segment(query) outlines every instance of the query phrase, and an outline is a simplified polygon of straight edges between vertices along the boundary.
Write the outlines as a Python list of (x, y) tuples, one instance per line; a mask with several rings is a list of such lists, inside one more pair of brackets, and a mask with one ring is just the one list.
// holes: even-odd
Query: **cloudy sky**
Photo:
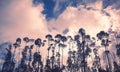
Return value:
[(95, 34), (101, 30), (107, 30), (110, 26), (112, 23), (114, 28), (120, 26), (120, 0), (0, 0), (0, 42), (12, 41), (13, 40), (18, 37), (22, 37), (26, 36), (33, 37), (44, 37), (45, 34), (50, 33), (54, 35), (54, 34), (58, 33), (65, 34), (69, 35), (77, 33), (77, 30), (82, 27), (89, 31), (87, 33), (95, 36)]
[(101, 30), (105, 30), (107, 31), (110, 26), (113, 25), (113, 29), (119, 28), (120, 26), (120, 0), (0, 0), (0, 44), (4, 42), (14, 42), (17, 37), (22, 37), (20, 38), (27, 36), (31, 38), (38, 38), (36, 37), (44, 38), (45, 35), (49, 33), (53, 35), (60, 33), (66, 35), (72, 35), (77, 33), (78, 29), (82, 27), (87, 30), (86, 32), (91, 35), (96, 37), (96, 33), (100, 31)]

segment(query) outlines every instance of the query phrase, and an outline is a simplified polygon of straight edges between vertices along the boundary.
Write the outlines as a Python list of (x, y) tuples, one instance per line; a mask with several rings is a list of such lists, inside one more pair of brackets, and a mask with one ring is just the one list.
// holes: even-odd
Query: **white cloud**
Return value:
[(48, 34), (47, 24), (45, 18), (46, 17), (42, 14), (41, 13), (42, 9), (43, 11), (43, 6), (41, 5), (37, 7), (33, 7), (32, 5), (32, 1), (28, 0), (22, 0), (18, 1), (15, 1), (10, 3), (4, 11), (6, 11), (2, 13), (2, 17), (0, 19), (1, 19), (5, 22), (0, 22), (0, 24), (4, 25), (0, 27), (1, 28), (0, 32), (2, 35), (1, 39), (3, 39), (3, 41), (9, 40), (13, 40), (17, 37), (22, 37), (26, 36), (35, 37), (41, 37), (39, 36), (43, 37), (43, 34), (44, 36), (47, 32)]

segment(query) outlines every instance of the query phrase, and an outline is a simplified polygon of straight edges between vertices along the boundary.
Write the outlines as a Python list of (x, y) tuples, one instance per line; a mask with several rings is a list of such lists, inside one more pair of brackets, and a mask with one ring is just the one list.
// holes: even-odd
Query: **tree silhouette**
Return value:
[(55, 41), (57, 46), (58, 44), (58, 52), (56, 53), (56, 57), (58, 57), (57, 62), (60, 69), (60, 55), (61, 57), (60, 50), (60, 44), (59, 46), (61, 39), (62, 35), (60, 34), (58, 34), (55, 36)]
[(100, 62), (100, 58), (98, 54), (98, 49), (94, 48), (93, 50), (95, 57), (94, 56), (93, 67), (92, 69), (93, 71), (94, 72), (100, 71), (99, 70), (101, 67)]
[(86, 72), (86, 67), (85, 54), (85, 42), (86, 44), (85, 39), (85, 34), (86, 34), (84, 29), (82, 28), (80, 28), (78, 32), (82, 39), (81, 43), (82, 55), (83, 57), (81, 63), (81, 67), (83, 67), (82, 71), (85, 72)]
[(102, 40), (101, 41), (101, 45), (104, 46), (105, 50), (104, 52), (106, 56), (107, 60), (107, 66), (106, 70), (108, 70), (108, 72), (111, 72), (112, 67), (111, 64), (109, 56), (110, 53), (108, 49), (106, 48), (108, 47), (110, 42), (109, 39), (109, 34), (107, 32), (101, 31), (97, 34), (98, 39)]
[[(100, 31), (97, 35), (98, 40), (95, 39), (95, 37), (92, 37), (86, 33), (85, 29), (81, 28), (80, 27), (77, 34), (69, 36), (66, 35), (64, 36), (60, 34), (56, 34), (54, 37), (50, 34), (48, 34), (44, 37), (48, 40), (42, 40), (41, 38), (33, 39), (26, 37), (23, 38), (23, 44), (21, 38), (17, 38), (15, 42), (15, 43), (9, 45), (6, 49), (7, 53), (5, 57), (5, 60), (3, 64), (1, 72), (120, 72), (120, 44), (119, 42), (113, 43), (111, 37), (113, 35), (114, 35), (114, 38), (118, 39), (118, 34), (114, 34), (114, 33), (118, 33), (117, 32), (110, 30), (108, 32), (102, 31)], [(47, 50), (46, 50), (47, 54), (45, 65), (44, 64), (44, 59), (42, 58), (41, 49), (39, 49), (44, 47), (48, 47), (47, 48)], [(112, 42), (115, 46), (115, 48), (113, 47), (111, 48), (116, 49), (116, 52), (113, 52), (109, 50), (109, 46)], [(68, 48), (68, 54), (67, 60), (65, 65), (64, 57), (64, 53), (67, 52), (67, 50), (64, 49), (67, 48)], [(103, 60), (99, 54), (102, 52), (99, 53), (101, 47), (103, 47), (104, 51), (102, 55), (103, 56)], [(102, 63), (99, 61), (105, 61), (106, 63), (106, 68), (104, 68), (102, 67)], [(17, 54), (16, 52), (18, 52), (18, 60), (19, 60), (18, 65), (15, 61), (17, 60), (17, 57), (15, 60), (15, 54)], [(90, 63), (89, 59), (91, 58), (93, 63)], [(118, 60), (116, 58), (117, 56), (119, 59), (119, 63)], [(91, 65), (93, 66), (89, 66), (89, 62)], [(35, 48), (35, 52), (33, 51)], [(14, 48), (14, 49), (12, 48), (13, 46)], [(20, 56), (21, 54), (22, 58)], [(101, 43), (100, 45), (98, 44)], [(23, 50), (22, 48), (23, 45)], [(117, 35), (117, 37), (115, 36)], [(47, 45), (46, 43), (47, 41)], [(44, 48), (45, 50), (46, 48)], [(17, 50), (19, 51), (16, 51)], [(115, 53), (117, 54), (114, 54)]]
[(119, 59), (119, 64), (120, 62), (120, 44), (117, 44), (116, 47), (116, 55), (117, 55)]
[(33, 56), (33, 60), (32, 65), (34, 69), (33, 70), (38, 72), (41, 71), (42, 71), (43, 65), (42, 61), (42, 57), (40, 53), (39, 49), (42, 45), (42, 42), (40, 38), (38, 38), (35, 40), (36, 50), (36, 51)]
[(29, 38), (28, 37), (24, 37), (23, 40), (24, 41), (27, 43), (29, 42)]
[(15, 65), (15, 61), (14, 63), (11, 51), (12, 46), (10, 45), (9, 44), (9, 49), (6, 48), (7, 52), (8, 52), (6, 56), (5, 61), (3, 65), (2, 70), (1, 72), (13, 72)]
[(63, 58), (64, 52), (63, 51), (66, 46), (65, 43), (67, 40), (68, 39), (64, 36), (62, 36), (61, 39), (62, 42), (64, 42), (59, 45), (62, 47), (62, 66), (63, 64)]

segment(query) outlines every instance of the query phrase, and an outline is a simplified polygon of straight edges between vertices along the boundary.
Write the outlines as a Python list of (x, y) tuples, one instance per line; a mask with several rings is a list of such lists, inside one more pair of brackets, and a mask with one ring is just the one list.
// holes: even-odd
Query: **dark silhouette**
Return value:
[[(77, 34), (73, 36), (65, 36), (61, 34), (58, 34), (53, 37), (50, 33), (45, 36), (46, 40), (42, 40), (41, 38), (33, 39), (32, 39), (28, 37), (24, 37), (23, 39), (19, 38), (17, 38), (15, 43), (9, 45), (7, 49), (6, 47), (5, 49), (7, 52), (2, 68), (2, 69), (0, 72), (120, 72), (120, 43), (118, 42), (115, 43), (115, 47), (112, 48), (116, 49), (116, 52), (111, 52), (109, 46), (111, 43), (112, 45), (112, 41), (110, 37), (113, 35), (117, 40), (119, 37), (119, 35), (115, 34), (113, 33), (117, 33), (117, 32), (109, 30), (108, 32), (102, 31), (101, 31), (96, 35), (98, 39), (97, 41), (95, 38), (96, 37), (92, 37), (86, 33), (85, 29), (81, 28), (80, 28)], [(42, 47), (48, 47), (43, 49), (46, 49), (46, 55), (47, 53), (46, 59), (44, 59), (43, 60), (41, 52), (42, 53), (40, 48), (44, 48)], [(99, 54), (102, 52), (98, 51), (103, 47), (104, 50), (102, 56), (104, 58), (103, 60)], [(106, 67), (102, 67), (102, 64), (104, 64), (100, 61), (104, 61)], [(16, 57), (15, 59), (15, 54), (18, 54), (18, 60)], [(66, 64), (65, 63), (65, 58), (67, 59)], [(92, 58), (92, 62), (88, 61)], [(68, 53), (68, 56), (65, 55), (65, 53)], [(22, 39), (24, 43), (23, 45), (22, 43)], [(17, 64), (16, 60), (19, 61)], [(98, 43), (99, 41), (100, 45), (96, 43)], [(68, 48), (66, 51), (65, 48)], [(91, 66), (88, 65), (91, 64)], [(24, 46), (23, 48), (21, 47)], [(117, 35), (117, 37), (115, 36)], [(43, 61), (45, 60), (45, 62)], [(19, 51), (16, 51), (17, 50)], [(16, 53), (17, 52), (19, 53)]]

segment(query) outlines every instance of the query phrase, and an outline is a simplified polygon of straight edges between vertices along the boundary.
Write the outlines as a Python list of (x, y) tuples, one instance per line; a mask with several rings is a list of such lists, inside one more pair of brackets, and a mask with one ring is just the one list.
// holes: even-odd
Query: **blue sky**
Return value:
[[(44, 10), (41, 12), (46, 15), (46, 19), (49, 20), (52, 18), (56, 18), (55, 19), (59, 17), (59, 15), (65, 11), (68, 6), (77, 7), (80, 5), (84, 5), (84, 6), (91, 3), (94, 3), (98, 0), (33, 0), (33, 4), (36, 6), (40, 4), (44, 4)], [(115, 9), (120, 9), (120, 0), (102, 0), (103, 6), (102, 8), (104, 9), (110, 6), (111, 6)], [(59, 10), (55, 11), (54, 10), (57, 5), (57, 9)]]

